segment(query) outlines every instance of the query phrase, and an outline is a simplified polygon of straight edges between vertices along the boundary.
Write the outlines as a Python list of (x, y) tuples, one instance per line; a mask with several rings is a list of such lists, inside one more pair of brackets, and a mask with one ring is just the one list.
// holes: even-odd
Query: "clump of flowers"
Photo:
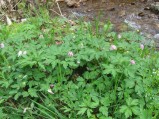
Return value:
[(110, 48), (111, 52), (113, 50), (117, 50), (117, 47), (115, 45), (111, 45)]
[(69, 51), (68, 54), (68, 56), (72, 57), (74, 55), (72, 51)]
[(5, 47), (4, 43), (1, 43), (0, 46), (0, 48), (4, 48)]
[(18, 53), (18, 57), (23, 56), (21, 55), (26, 55), (27, 53), (27, 51), (19, 51)]
[(137, 63), (133, 60), (130, 60), (130, 63), (133, 65)]
[(140, 44), (140, 48), (143, 50), (144, 49), (144, 45), (142, 44)]
[(55, 41), (56, 45), (60, 45), (64, 42), (60, 41), (56, 41), (56, 43)]
[(118, 34), (118, 39), (121, 39), (122, 35), (121, 37), (121, 34)]

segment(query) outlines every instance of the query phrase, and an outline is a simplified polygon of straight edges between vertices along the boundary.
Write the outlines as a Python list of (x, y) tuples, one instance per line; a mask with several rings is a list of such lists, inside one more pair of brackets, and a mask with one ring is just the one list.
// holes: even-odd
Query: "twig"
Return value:
[(68, 20), (68, 18), (67, 18), (63, 15), (59, 14), (59, 13), (52, 9), (50, 9), (48, 10), (52, 11), (58, 15)]
[(73, 24), (75, 23), (71, 20), (60, 14), (54, 10), (52, 9), (50, 9), (48, 10), (52, 11), (58, 15), (66, 19), (68, 21), (65, 21), (71, 24)]
[(62, 17), (63, 15), (60, 8), (59, 4), (56, 0), (56, 3), (58, 7), (59, 11), (61, 15)]

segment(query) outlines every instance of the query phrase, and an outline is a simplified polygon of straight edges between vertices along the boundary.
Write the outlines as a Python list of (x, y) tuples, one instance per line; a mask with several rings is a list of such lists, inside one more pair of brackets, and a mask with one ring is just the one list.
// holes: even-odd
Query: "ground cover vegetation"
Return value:
[(159, 119), (159, 55), (155, 48), (146, 46), (140, 42), (145, 38), (140, 36), (138, 31), (130, 32), (117, 33), (113, 31), (113, 26), (108, 20), (104, 23), (98, 19), (94, 22), (85, 22), (80, 20), (76, 21), (71, 21), (65, 18), (50, 18), (46, 10), (42, 9), (40, 15), (28, 18), (25, 22), (8, 25), (0, 24), (0, 97), (0, 118), (7, 119), (74, 119), (155, 119)]

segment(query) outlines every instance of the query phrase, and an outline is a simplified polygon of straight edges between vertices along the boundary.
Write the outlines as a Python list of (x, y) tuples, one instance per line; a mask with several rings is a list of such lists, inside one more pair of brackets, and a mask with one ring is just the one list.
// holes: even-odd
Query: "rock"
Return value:
[(149, 8), (148, 6), (143, 9), (145, 10), (150, 10), (150, 6)]
[(147, 0), (139, 0), (142, 2), (147, 2)]
[(159, 34), (155, 34), (154, 37), (156, 40), (159, 40)]
[(159, 23), (155, 22), (157, 23), (154, 22), (152, 25), (154, 26), (154, 29), (152, 29), (156, 32), (154, 33), (159, 33)]
[(89, 9), (88, 8), (87, 12), (91, 12), (93, 10)]
[(157, 26), (155, 27), (159, 29), (159, 23), (154, 25)]
[(149, 18), (158, 19), (157, 15), (153, 14), (148, 14), (148, 16)]
[(138, 12), (138, 16), (142, 17), (145, 16), (144, 12), (140, 12), (139, 14)]
[(85, 6), (86, 6), (86, 2), (83, 2), (82, 5)]
[(73, 0), (65, 0), (65, 2), (66, 2), (68, 7), (78, 7), (79, 5), (79, 1)]
[(21, 21), (22, 23), (28, 20), (25, 18), (21, 19)]
[(154, 2), (156, 3), (152, 3), (150, 6), (150, 10), (156, 14), (159, 14), (159, 2)]
[(132, 2), (131, 5), (135, 5), (135, 2)]
[(120, 11), (118, 15), (121, 17), (126, 15), (126, 14), (125, 10), (121, 10), (123, 11)]
[(6, 21), (8, 25), (8, 26), (12, 25), (12, 22), (10, 18), (6, 15)]
[(102, 3), (106, 3), (106, 1), (104, 0), (102, 0)]
[(0, 9), (3, 8), (7, 7), (6, 6), (6, 3), (2, 0), (0, 0)]
[(81, 5), (79, 4), (87, 1), (88, 0), (64, 0), (66, 3), (68, 7), (79, 7)]
[(56, 2), (64, 2), (66, 0), (56, 0)]
[(115, 7), (111, 7), (106, 9), (109, 11), (115, 11)]
[(118, 24), (115, 29), (117, 32), (124, 32), (129, 30), (128, 27), (128, 25), (124, 23), (120, 23), (122, 24)]
[(129, 24), (127, 25), (136, 30), (137, 30), (141, 29), (141, 25), (140, 25), (133, 21), (126, 19), (123, 21), (127, 24)]

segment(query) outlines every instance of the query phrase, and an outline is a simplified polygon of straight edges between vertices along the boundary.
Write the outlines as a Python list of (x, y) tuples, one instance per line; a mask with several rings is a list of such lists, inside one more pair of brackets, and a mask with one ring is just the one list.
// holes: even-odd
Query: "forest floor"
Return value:
[[(147, 1), (139, 0), (141, 1), (127, 0), (121, 0), (118, 2), (114, 0), (109, 0), (102, 2), (98, 0), (90, 0), (86, 2), (84, 2), (77, 7), (68, 7), (64, 2), (60, 2), (59, 4), (61, 11), (62, 15), (63, 15), (70, 19), (82, 19), (88, 21), (93, 21), (97, 19), (101, 19), (99, 20), (103, 22), (109, 19), (114, 25), (114, 30), (117, 32), (121, 32), (135, 30), (139, 30), (141, 34), (145, 36), (147, 38), (145, 42), (146, 44), (153, 43), (157, 43), (157, 47), (158, 47), (159, 37), (159, 26), (158, 13), (154, 12), (150, 5), (155, 3), (151, 1)], [(55, 5), (51, 10), (51, 12), (52, 16), (54, 16), (58, 14), (54, 12), (59, 10), (56, 4)]]

